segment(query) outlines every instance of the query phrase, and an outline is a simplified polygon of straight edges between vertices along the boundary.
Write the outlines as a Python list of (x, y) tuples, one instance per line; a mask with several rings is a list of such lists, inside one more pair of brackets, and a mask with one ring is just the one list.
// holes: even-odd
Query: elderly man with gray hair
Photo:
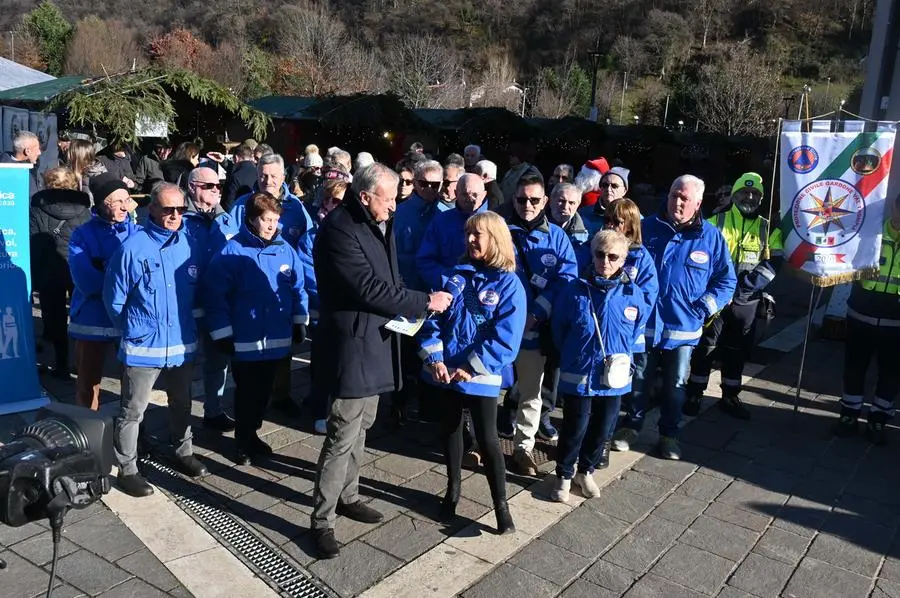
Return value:
[(140, 474), (137, 467), (137, 449), (139, 428), (156, 380), (160, 377), (164, 379), (170, 415), (170, 438), (175, 451), (174, 466), (189, 477), (198, 477), (207, 473), (207, 468), (193, 455), (190, 419), (192, 364), (197, 348), (197, 328), (193, 312), (201, 262), (194, 239), (184, 230), (183, 216), (187, 208), (183, 191), (175, 184), (161, 183), (152, 191), (148, 219), (144, 228), (128, 239), (110, 259), (103, 284), (103, 300), (114, 326), (122, 332), (118, 358), (124, 364), (120, 412), (115, 422), (114, 447), (119, 466), (118, 485), (123, 492), (135, 497), (149, 496), (154, 490)]
[(42, 179), (38, 172), (37, 163), (41, 153), (40, 141), (37, 135), (29, 131), (23, 130), (17, 132), (13, 139), (13, 152), (7, 152), (0, 155), (0, 163), (23, 164), (31, 164), (32, 166), (29, 175), (29, 197), (33, 196), (36, 192), (42, 189)]
[[(501, 208), (504, 204), (504, 197), (501, 189), (497, 181), (497, 165), (493, 162), (489, 160), (479, 160), (472, 171), (481, 177), (484, 182), (487, 195), (486, 195), (488, 206), (491, 211), (500, 212)], [(501, 214), (505, 217), (508, 214)]]
[(475, 172), (475, 167), (479, 161), (483, 159), (481, 147), (473, 144), (465, 146), (463, 154), (465, 169), (467, 173), (471, 173)]
[(669, 192), (665, 211), (642, 220), (643, 243), (653, 258), (661, 285), (666, 291), (659, 294), (655, 310), (646, 326), (647, 349), (645, 361), (635, 363), (631, 401), (626, 410), (627, 416), (613, 440), (613, 450), (628, 450), (641, 430), (648, 406), (646, 383), (660, 367), (662, 380), (659, 427), (659, 453), (662, 458), (676, 460), (681, 459), (681, 451), (677, 440), (689, 373), (692, 349), (699, 343), (705, 324), (729, 304), (733, 296), (737, 281), (728, 246), (720, 231), (712, 224), (704, 220), (700, 211), (705, 186), (702, 180), (692, 175), (682, 175), (673, 182)]
[(398, 177), (388, 166), (376, 163), (356, 174), (351, 191), (322, 224), (315, 243), (315, 263), (321, 303), (319, 324), (323, 355), (331, 357), (317, 370), (316, 383), (324, 385), (323, 392), (333, 397), (326, 433), (318, 464), (311, 525), (320, 559), (338, 556), (340, 548), (333, 531), (336, 515), (367, 523), (378, 523), (384, 515), (360, 501), (358, 483), (367, 430), (374, 424), (380, 394), (397, 391), (402, 386), (399, 336), (383, 327), (396, 315), (420, 316), (427, 310), (440, 313), (449, 307), (453, 296), (443, 291), (428, 293), (406, 288), (400, 278), (392, 218), (396, 205)]
[(549, 211), (548, 216), (551, 222), (562, 228), (569, 238), (576, 253), (582, 245), (588, 241), (589, 234), (578, 211), (581, 200), (581, 190), (572, 183), (557, 183), (550, 194), (550, 200), (548, 205)]

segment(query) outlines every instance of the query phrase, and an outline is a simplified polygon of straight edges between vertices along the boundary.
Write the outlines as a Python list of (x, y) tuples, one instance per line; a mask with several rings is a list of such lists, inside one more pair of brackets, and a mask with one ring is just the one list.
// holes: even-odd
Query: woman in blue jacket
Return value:
[(421, 356), (425, 366), (423, 378), (442, 389), (443, 423), (448, 481), (447, 493), (442, 504), (441, 515), (446, 520), (453, 519), (460, 494), (461, 470), (463, 454), (463, 409), (470, 410), (476, 439), (481, 451), (496, 513), (498, 532), (502, 534), (516, 530), (506, 502), (505, 467), (497, 433), (497, 403), (504, 372), (512, 367), (521, 344), (527, 311), (527, 302), (524, 288), (516, 273), (515, 252), (507, 225), (500, 216), (490, 211), (472, 216), (465, 224), (467, 247), (462, 264), (445, 271), (442, 286), (454, 295), (453, 303), (444, 314), (426, 321), (418, 335)]
[(554, 341), (560, 352), (560, 373), (559, 392), (563, 394), (565, 403), (563, 424), (557, 448), (557, 478), (552, 497), (556, 501), (567, 502), (573, 478), (586, 498), (599, 497), (599, 490), (592, 476), (594, 469), (608, 467), (609, 449), (623, 394), (631, 388), (632, 354), (637, 339), (642, 333), (651, 308), (646, 302), (643, 292), (624, 271), (630, 243), (623, 233), (605, 229), (597, 233), (592, 241), (593, 268), (582, 277), (569, 283), (557, 299), (551, 322)]
[(232, 371), (235, 384), (235, 431), (236, 449), (235, 462), (239, 465), (249, 464), (251, 459), (269, 457), (273, 450), (256, 435), (272, 391), (276, 365), (289, 353), (293, 342), (304, 342), (309, 318), (307, 297), (304, 287), (303, 268), (296, 251), (282, 239), (277, 227), (282, 209), (280, 203), (267, 192), (256, 192), (247, 200), (245, 216), (241, 229), (211, 261), (204, 277), (205, 314), (212, 339), (223, 353), (232, 356)]

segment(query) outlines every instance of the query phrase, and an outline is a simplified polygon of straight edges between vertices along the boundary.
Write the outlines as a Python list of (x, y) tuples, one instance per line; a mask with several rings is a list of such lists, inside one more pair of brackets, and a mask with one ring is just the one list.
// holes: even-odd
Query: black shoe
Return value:
[(689, 395), (684, 403), (682, 407), (682, 413), (686, 416), (694, 417), (698, 415), (700, 411), (702, 400), (702, 395)]
[(870, 420), (867, 424), (866, 433), (867, 439), (873, 444), (877, 446), (883, 446), (888, 445), (886, 427), (884, 422)]
[(611, 441), (605, 441), (602, 445), (600, 458), (595, 467), (595, 469), (605, 469), (609, 467), (610, 459)]
[(248, 448), (251, 455), (261, 457), (270, 457), (274, 452), (270, 445), (263, 441), (258, 436), (254, 436), (248, 443)]
[(498, 423), (498, 434), (501, 438), (512, 439), (515, 434), (516, 412), (504, 407), (499, 414)]
[(843, 438), (853, 436), (857, 431), (858, 423), (857, 418), (848, 414), (842, 414), (839, 420), (832, 429), (834, 435)]
[(233, 431), (235, 428), (235, 423), (233, 419), (225, 413), (221, 413), (220, 415), (212, 417), (203, 417), (203, 428), (224, 433)]
[(235, 453), (234, 461), (236, 465), (241, 466), (245, 466), (250, 465), (252, 460), (249, 452), (242, 446), (238, 446)]
[(346, 504), (339, 502), (336, 510), (336, 514), (359, 522), (373, 524), (381, 522), (384, 517), (382, 513), (358, 501), (350, 504)]
[(454, 490), (448, 489), (441, 503), (440, 512), (440, 521), (445, 522), (449, 522), (456, 518), (456, 510), (460, 497), (460, 489), (458, 488)]
[(392, 406), (390, 414), (390, 422), (393, 427), (397, 428), (404, 427), (407, 422), (407, 417), (405, 408), (398, 406)]
[(117, 484), (119, 489), (124, 493), (130, 496), (139, 498), (148, 496), (154, 494), (154, 489), (140, 474), (124, 475), (120, 473), (117, 478)]
[(174, 463), (176, 469), (183, 474), (193, 478), (200, 477), (208, 474), (208, 468), (192, 454), (183, 457), (175, 456)]
[(495, 513), (497, 521), (497, 526), (498, 534), (501, 535), (512, 533), (516, 531), (515, 525), (513, 521), (506, 501), (505, 501), (495, 506)]
[(340, 545), (336, 540), (333, 529), (326, 529), (322, 530), (313, 530), (313, 535), (315, 539), (317, 555), (319, 559), (329, 559), (337, 557), (340, 552)]
[(720, 410), (729, 415), (735, 418), (743, 420), (747, 420), (751, 419), (751, 413), (747, 407), (745, 406), (737, 395), (731, 396), (724, 396), (719, 400), (717, 404)]
[(302, 416), (302, 407), (289, 398), (271, 402), (271, 407), (285, 416), (298, 418)]

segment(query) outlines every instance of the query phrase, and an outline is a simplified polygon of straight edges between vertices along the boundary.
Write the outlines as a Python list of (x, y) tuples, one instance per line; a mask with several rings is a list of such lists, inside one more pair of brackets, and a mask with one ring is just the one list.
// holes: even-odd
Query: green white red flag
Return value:
[[(895, 123), (865, 123), (857, 121), (840, 122), (843, 131), (831, 132), (832, 122), (813, 121), (813, 131), (803, 131), (801, 121), (786, 121), (782, 129), (780, 159), (781, 223), (786, 261), (796, 269), (808, 275), (816, 286), (828, 286), (853, 280), (878, 270), (887, 190), (896, 130)], [(817, 131), (825, 123), (828, 130)]]

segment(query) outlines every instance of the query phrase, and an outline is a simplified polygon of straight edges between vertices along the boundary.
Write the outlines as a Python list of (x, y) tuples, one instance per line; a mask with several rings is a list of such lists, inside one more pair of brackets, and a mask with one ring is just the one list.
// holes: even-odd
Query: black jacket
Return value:
[(164, 180), (169, 183), (178, 184), (182, 189), (187, 189), (187, 181), (190, 171), (194, 169), (194, 165), (188, 160), (179, 160), (171, 159), (161, 163), (160, 166)]
[(97, 160), (106, 167), (106, 170), (120, 180), (125, 176), (134, 182), (135, 174), (132, 167), (131, 159), (128, 155), (121, 157), (112, 154), (98, 156)]
[(505, 200), (500, 186), (496, 180), (493, 180), (485, 185), (487, 193), (486, 198), (488, 202), (489, 208), (492, 211), (498, 212), (503, 204)]
[(74, 229), (91, 219), (89, 196), (84, 192), (65, 189), (47, 189), (37, 193), (34, 197), (30, 209), (30, 226), (31, 266), (33, 285), (36, 290), (64, 288), (69, 286), (70, 276), (68, 262), (69, 241)]
[(221, 203), (225, 211), (230, 211), (234, 204), (237, 198), (252, 191), (254, 186), (258, 179), (256, 164), (249, 160), (238, 162), (229, 174), (225, 184)]
[(384, 329), (384, 325), (397, 314), (418, 315), (427, 310), (428, 294), (404, 288), (398, 269), (395, 240), (390, 220), (384, 235), (357, 197), (348, 193), (347, 198), (324, 221), (317, 235), (314, 247), (314, 262), (321, 308), (317, 341), (323, 344), (321, 371), (323, 388), (334, 397), (358, 398), (399, 390), (401, 383), (399, 336)]

